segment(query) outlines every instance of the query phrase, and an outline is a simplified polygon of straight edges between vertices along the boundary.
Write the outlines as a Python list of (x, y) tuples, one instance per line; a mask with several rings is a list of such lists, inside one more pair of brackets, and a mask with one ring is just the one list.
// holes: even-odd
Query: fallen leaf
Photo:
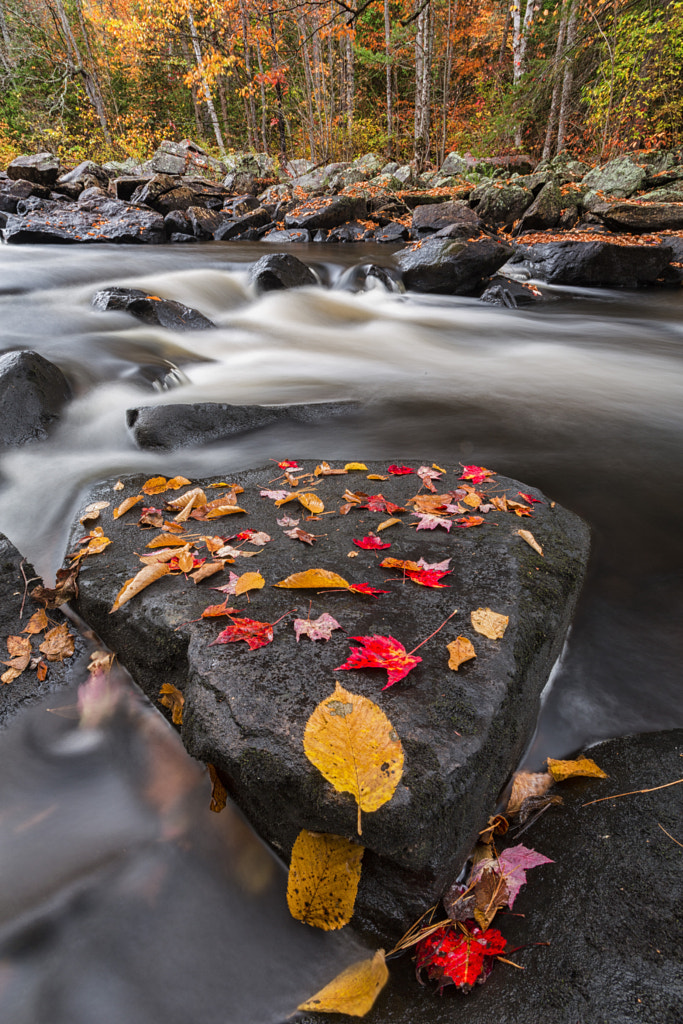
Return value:
[(210, 809), (213, 812), (218, 813), (224, 809), (227, 803), (227, 790), (213, 764), (208, 763), (207, 767), (212, 786)]
[(124, 485), (120, 479), (113, 485), (113, 490), (115, 491), (119, 491), (123, 489), (124, 489)]
[(182, 725), (183, 719), (183, 710), (185, 699), (181, 691), (172, 684), (168, 683), (164, 683), (159, 692), (160, 703), (171, 711), (173, 725)]
[(276, 501), (285, 499), (289, 497), (289, 492), (285, 490), (269, 490), (265, 489), (260, 491), (260, 496), (276, 500)]
[(463, 473), (460, 478), (462, 480), (470, 480), (476, 485), (480, 484), (495, 474), (490, 470), (483, 467), (471, 465), (466, 465), (462, 467), (463, 469)]
[[(231, 503), (224, 503), (219, 499), (215, 502), (209, 503), (209, 505), (195, 508), (190, 514), (193, 518), (203, 520), (214, 520), (221, 517), (238, 513), (246, 514), (246, 510), (239, 506)], [(180, 519), (179, 515), (176, 519)]]
[(456, 522), (456, 526), (460, 528), (468, 528), (481, 525), (485, 520), (479, 516), (465, 516), (457, 519)]
[(513, 778), (511, 793), (506, 808), (506, 814), (512, 817), (516, 816), (526, 801), (542, 797), (553, 784), (553, 778), (548, 772), (534, 773), (518, 771)]
[(112, 666), (115, 657), (115, 653), (104, 650), (95, 650), (90, 653), (87, 669), (89, 673), (93, 674), (97, 672), (108, 673)]
[(198, 507), (207, 504), (207, 500), (204, 490), (199, 487), (195, 487), (174, 499), (166, 502), (167, 508), (176, 511), (180, 510), (184, 511), (189, 503), (191, 508)]
[(313, 535), (295, 526), (293, 529), (285, 530), (284, 533), (293, 539), (298, 540), (311, 546), (313, 545), (317, 538)]
[(409, 560), (401, 560), (390, 556), (385, 558), (379, 565), (383, 568), (395, 568), (397, 569), (419, 571), (421, 567), (419, 563)]
[(314, 476), (346, 475), (347, 470), (343, 468), (332, 469), (328, 462), (324, 461), (314, 469)]
[(176, 546), (183, 547), (188, 543), (184, 537), (162, 532), (150, 541), (146, 546), (149, 549), (166, 548)]
[(434, 470), (427, 466), (422, 466), (418, 468), (417, 473), (418, 477), (422, 480), (423, 485), (431, 492), (436, 493), (436, 489), (432, 481), (439, 479), (443, 474)]
[(272, 540), (271, 536), (267, 533), (262, 531), (248, 530), (243, 532), (248, 534), (247, 540), (249, 544), (261, 547), (268, 543)]
[(344, 469), (346, 472), (355, 471), (362, 471), (367, 472), (367, 467), (364, 463), (358, 462), (352, 462), (345, 464)]
[(221, 558), (229, 558), (233, 559), (238, 557), (247, 558), (254, 557), (260, 553), (259, 551), (246, 551), (227, 544), (224, 545), (214, 553)]
[(474, 659), (477, 656), (471, 640), (459, 635), (456, 639), (447, 645), (449, 656), (448, 667), (456, 672), (464, 662)]
[(94, 521), (98, 519), (102, 510), (110, 506), (110, 502), (106, 501), (98, 501), (90, 504), (85, 508), (78, 520), (83, 524), (90, 521)]
[(451, 498), (451, 494), (418, 494), (407, 500), (406, 505), (412, 505), (416, 511), (424, 513), (436, 514), (444, 511), (450, 506)]
[(472, 888), (455, 882), (450, 887), (444, 896), (442, 900), (445, 909), (448, 916), (453, 923), (470, 919), (473, 917), (476, 901), (476, 896)]
[(543, 558), (543, 550), (540, 544), (536, 540), (531, 532), (526, 530), (519, 530), (515, 533), (519, 536), (529, 545)]
[(295, 527), (299, 524), (300, 520), (299, 518), (293, 518), (286, 515), (281, 518), (276, 519), (277, 524), (282, 527), (287, 527), (291, 528)]
[(290, 460), (284, 460), (277, 462), (278, 468), (285, 469), (291, 468), (298, 469), (298, 462)]
[(389, 977), (383, 950), (378, 950), (373, 957), (353, 964), (340, 973), (337, 977), (307, 1001), (298, 1006), (297, 1010), (313, 1012), (341, 1013), (362, 1018), (372, 1009), (377, 997), (385, 985)]
[(557, 760), (549, 758), (547, 760), (548, 769), (554, 780), (559, 782), (572, 777), (585, 777), (608, 778), (607, 774), (591, 759), (583, 757), (575, 760)]
[(509, 891), (508, 906), (512, 909), (517, 896), (526, 881), (526, 871), (543, 864), (554, 863), (551, 859), (521, 844), (507, 848), (500, 853), (496, 859), (486, 859), (479, 862), (474, 870), (477, 877), (481, 877), (483, 872), (490, 869), (504, 878)]
[(385, 512), (391, 515), (398, 511), (404, 511), (403, 507), (395, 504), (387, 499), (386, 500), (382, 494), (369, 496), (367, 503), (361, 506), (373, 512)]
[(474, 917), (478, 924), (484, 931), (489, 928), (497, 912), (509, 903), (509, 890), (504, 877), (489, 869), (484, 869), (474, 888), (475, 900)]
[(360, 540), (356, 539), (353, 539), (353, 544), (365, 550), (381, 550), (390, 548), (392, 544), (382, 542), (378, 537), (371, 535), (367, 535)]
[(44, 681), (47, 675), (48, 670), (48, 666), (45, 661), (41, 660), (36, 667), (36, 674), (37, 678), (40, 682)]
[(145, 566), (132, 578), (126, 581), (116, 597), (114, 604), (110, 610), (110, 615), (152, 583), (171, 572), (169, 566), (161, 561)]
[(267, 645), (273, 641), (273, 624), (259, 621), (248, 618), (240, 618), (237, 622), (223, 630), (209, 646), (231, 643), (244, 640), (252, 651)]
[(194, 571), (190, 573), (190, 577), (196, 585), (203, 580), (212, 576), (223, 569), (225, 565), (225, 563), (222, 559), (217, 561), (206, 561), (204, 564)]
[(473, 490), (462, 498), (462, 502), (472, 509), (477, 509), (482, 503), (482, 495)]
[[(152, 554), (139, 556), (142, 563), (146, 565), (175, 562), (176, 571), (178, 567), (178, 558), (183, 554), (190, 551), (192, 545), (188, 543), (180, 547), (170, 547), (158, 549)], [(169, 564), (169, 571), (171, 567)]]
[(134, 496), (131, 496), (127, 498), (118, 506), (113, 510), (113, 518), (117, 519), (127, 512), (130, 509), (140, 502), (144, 500), (142, 495), (138, 495)]
[(327, 931), (339, 929), (348, 923), (352, 917), (361, 871), (361, 864), (364, 848), (338, 835), (301, 830), (293, 846), (288, 878), (287, 899), (289, 910), (294, 918), (304, 923)]
[(401, 466), (393, 464), (388, 467), (388, 472), (393, 475), (406, 475), (414, 473), (414, 471), (412, 468), (402, 465)]
[(343, 578), (334, 572), (322, 569), (310, 569), (305, 571), (292, 574), (284, 580), (273, 585), (277, 587), (290, 589), (329, 588), (350, 589), (351, 585)]
[(465, 922), (464, 931), (449, 925), (438, 929), (419, 943), (416, 948), (416, 972), (419, 981), (421, 971), (425, 971), (429, 979), (439, 981), (439, 992), (450, 983), (461, 989), (468, 989), (480, 979), (484, 980), (485, 958), (499, 955), (505, 949), (506, 941), (497, 929), (482, 930), (472, 922)]
[(385, 475), (379, 474), (368, 474), (367, 479), (370, 480), (386, 481), (389, 478)]
[(44, 641), (40, 644), (39, 649), (46, 657), (48, 661), (63, 661), (64, 659), (72, 656), (74, 652), (74, 637), (69, 631), (66, 624), (61, 624), (48, 631), (45, 635)]
[(377, 705), (365, 697), (348, 692), (336, 682), (334, 692), (317, 706), (307, 722), (304, 734), (304, 751), (307, 757), (338, 792), (350, 792), (358, 804), (357, 827), (361, 835), (361, 811), (369, 812), (374, 811), (391, 799), (402, 776), (404, 755), (401, 743), (390, 721)]
[(322, 613), (316, 620), (296, 618), (293, 623), (297, 641), (297, 643), (302, 635), (307, 635), (312, 641), (321, 640), (329, 640), (333, 631), (341, 628), (337, 620), (327, 613)]
[(167, 482), (165, 477), (161, 476), (157, 476), (149, 479), (143, 484), (142, 489), (143, 493), (147, 495), (153, 495), (163, 493), (167, 488)]
[(438, 563), (427, 563), (422, 557), (418, 560), (417, 567), (429, 570), (448, 570), (450, 565), (451, 558), (450, 557)]
[(30, 634), (37, 634), (46, 629), (49, 623), (45, 610), (41, 608), (32, 615), (23, 632)]
[(223, 603), (216, 605), (216, 604), (207, 606), (201, 613), (201, 618), (210, 618), (224, 616), (222, 615), (230, 616), (234, 614), (238, 615), (240, 614), (239, 610), (227, 604), (227, 596)]
[(47, 608), (53, 609), (67, 602), (72, 598), (78, 597), (78, 589), (77, 578), (79, 570), (79, 566), (71, 568), (58, 570), (56, 576), (56, 583), (54, 588), (47, 588), (40, 584), (31, 591), (30, 595), (34, 602), (43, 604)]
[(246, 572), (240, 576), (235, 588), (235, 594), (238, 596), (251, 590), (258, 589), (262, 589), (265, 585), (265, 580), (260, 572)]
[(522, 492), (518, 492), (519, 496), (529, 503), (544, 503), (539, 499), (534, 497), (530, 494)]
[(373, 636), (358, 636), (349, 638), (359, 642), (361, 647), (352, 648), (345, 663), (334, 670), (350, 670), (364, 668), (376, 668), (385, 669), (388, 674), (388, 681), (382, 689), (386, 689), (405, 677), (422, 659), (407, 652), (402, 644), (391, 636), (371, 635)]
[(379, 532), (390, 527), (401, 523), (400, 519), (393, 517), (387, 520), (386, 520), (381, 523), (376, 527), (376, 531)]
[(183, 476), (176, 476), (166, 481), (166, 490), (177, 490), (184, 486), (189, 486), (192, 482)]
[(479, 633), (491, 639), (501, 639), (504, 635), (509, 621), (509, 617), (492, 611), (489, 607), (485, 608), (479, 608), (471, 613), (471, 620), (473, 628)]
[(417, 517), (419, 521), (416, 527), (418, 531), (427, 529), (432, 530), (440, 526), (448, 532), (450, 532), (452, 525), (452, 520), (430, 514), (412, 513)]

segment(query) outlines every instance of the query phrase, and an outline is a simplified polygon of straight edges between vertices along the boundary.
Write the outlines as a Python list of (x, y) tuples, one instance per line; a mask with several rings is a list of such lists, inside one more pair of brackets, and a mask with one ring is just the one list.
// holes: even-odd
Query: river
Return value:
[[(546, 755), (565, 756), (599, 739), (683, 725), (681, 598), (683, 594), (683, 473), (683, 291), (629, 292), (543, 288), (547, 301), (527, 311), (497, 309), (474, 299), (393, 294), (378, 286), (362, 292), (348, 291), (348, 268), (364, 262), (392, 263), (388, 248), (368, 245), (291, 248), (318, 271), (323, 287), (253, 296), (246, 281), (249, 265), (266, 251), (262, 244), (216, 243), (159, 248), (0, 246), (0, 334), (2, 350), (32, 348), (61, 366), (76, 396), (49, 440), (6, 454), (0, 461), (0, 528), (47, 578), (61, 563), (68, 525), (89, 481), (130, 472), (201, 475), (225, 474), (275, 458), (425, 460), (476, 463), (526, 482), (586, 518), (592, 529), (592, 552), (588, 577), (565, 651), (547, 694), (525, 764), (538, 768)], [(137, 451), (126, 429), (125, 410), (135, 405), (177, 402), (282, 403), (352, 398), (364, 403), (361, 414), (312, 427), (279, 425), (218, 445), (161, 456)], [(115, 284), (137, 287), (196, 307), (218, 325), (215, 330), (180, 335), (138, 324), (124, 313), (98, 313), (89, 307), (95, 289)], [(55, 1024), (188, 1021), (187, 1010), (163, 1000), (177, 963), (171, 971), (150, 972), (149, 989), (164, 1011), (140, 1009), (121, 981), (111, 981), (110, 1014), (89, 1015), (86, 1003), (45, 1017), (13, 1009), (2, 1017), (10, 1024)], [(109, 730), (110, 770), (104, 767), (85, 798), (69, 772), (58, 785), (60, 806), (80, 807), (84, 819), (120, 772), (120, 754)], [(217, 969), (208, 952), (227, 940), (208, 911), (207, 937), (196, 940), (207, 955), (194, 969), (193, 991), (202, 992)], [(224, 1016), (232, 1024), (276, 1020), (282, 1004), (258, 998)], [(181, 901), (201, 908), (221, 897), (201, 883), (196, 859), (179, 888)], [(115, 808), (116, 825), (146, 843), (146, 826), (122, 800)], [(27, 990), (44, 992), (44, 979), (34, 951), (24, 958)], [(80, 873), (83, 851), (56, 830), (48, 834)], [(161, 914), (153, 925), (179, 935), (180, 923)], [(130, 728), (139, 742), (144, 714), (139, 708)], [(26, 779), (17, 787), (29, 806), (35, 798)], [(272, 970), (282, 979), (292, 972), (291, 958)], [(223, 1019), (207, 1004), (201, 1023)], [(181, 754), (165, 753), (174, 765)], [(29, 757), (15, 746), (13, 757)], [(194, 769), (177, 769), (182, 779)]]

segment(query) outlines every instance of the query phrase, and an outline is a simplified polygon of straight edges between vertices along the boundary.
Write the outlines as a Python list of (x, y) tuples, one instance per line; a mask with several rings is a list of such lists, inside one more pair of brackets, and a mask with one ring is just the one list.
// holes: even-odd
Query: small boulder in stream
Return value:
[(289, 253), (273, 253), (260, 258), (251, 268), (249, 276), (250, 283), (260, 292), (294, 288), (319, 284), (318, 276), (304, 263)]
[(14, 447), (46, 438), (50, 427), (59, 417), (64, 406), (71, 397), (70, 385), (59, 367), (34, 351), (26, 350), (6, 353), (0, 359), (0, 447)]
[(473, 241), (453, 241), (445, 239), (430, 238), (398, 252), (396, 256), (406, 289), (427, 293), (467, 295), (476, 291), (484, 281), (497, 271), (512, 255), (513, 249), (501, 241), (491, 238), (484, 238)]
[[(185, 491), (157, 492), (115, 519), (107, 508), (101, 524), (111, 543), (104, 554), (82, 560), (77, 608), (156, 704), (162, 684), (173, 684), (184, 696), (182, 738), (191, 755), (214, 765), (227, 781), (230, 793), (259, 832), (287, 860), (300, 829), (334, 833), (362, 843), (366, 849), (354, 920), (362, 927), (394, 937), (435, 901), (459, 870), (533, 732), (542, 691), (563, 645), (584, 574), (590, 543), (584, 522), (527, 485), (497, 475), (475, 484), (483, 509), (478, 525), (457, 510), (444, 510), (470, 494), (461, 484), (462, 467), (448, 466), (435, 481), (439, 494), (428, 495), (415, 473), (391, 476), (384, 461), (336, 475), (313, 475), (317, 464), (289, 462), (193, 482), (208, 504), (178, 513)], [(402, 745), (405, 766), (392, 797), (375, 811), (362, 813), (362, 837), (357, 836), (357, 805), (350, 793), (336, 791), (304, 754), (304, 731), (315, 708), (335, 692), (335, 679), (349, 692), (366, 698), (381, 709)], [(117, 594), (142, 568), (137, 552), (151, 553), (173, 535), (135, 528), (143, 504), (150, 503), (158, 525), (175, 514), (189, 539), (209, 533), (212, 553), (196, 541), (201, 573), (193, 578), (170, 571), (112, 612)], [(409, 652), (420, 650), (410, 673), (386, 690), (387, 672), (365, 668), (343, 670), (357, 639), (377, 635), (394, 638)], [(440, 565), (448, 573), (437, 586), (418, 586), (397, 567), (381, 568), (384, 553), (354, 543), (374, 533), (394, 559)], [(294, 573), (315, 569), (340, 574), (347, 586), (288, 589), (276, 585)], [(134, 476), (114, 492), (114, 478), (92, 488), (86, 500), (124, 500), (144, 493), (145, 476)], [(328, 640), (296, 639), (293, 618), (314, 620), (326, 612), (340, 624)], [(216, 642), (223, 629), (252, 619), (266, 631), (262, 643)], [(475, 628), (471, 613), (486, 608), (510, 619), (501, 639), (490, 639)], [(239, 596), (214, 592), (245, 573), (261, 573), (265, 586)], [(452, 672), (447, 645), (462, 635), (473, 643), (476, 657)], [(519, 503), (522, 490), (538, 500), (522, 521), (500, 501), (503, 494)], [(438, 524), (413, 512), (416, 504), (441, 509)], [(225, 597), (226, 616), (202, 618), (202, 611)], [(519, 535), (520, 526), (530, 529), (543, 550), (542, 556)], [(387, 517), (400, 520), (382, 533), (377, 528)], [(274, 501), (292, 492), (292, 500), (278, 507)], [(180, 499), (174, 512), (165, 502)], [(221, 499), (232, 511), (222, 515)]]
[(138, 289), (114, 287), (97, 291), (90, 302), (95, 309), (102, 311), (114, 310), (128, 312), (146, 324), (156, 325), (169, 330), (183, 331), (212, 329), (217, 325), (198, 311), (181, 303), (150, 294)]

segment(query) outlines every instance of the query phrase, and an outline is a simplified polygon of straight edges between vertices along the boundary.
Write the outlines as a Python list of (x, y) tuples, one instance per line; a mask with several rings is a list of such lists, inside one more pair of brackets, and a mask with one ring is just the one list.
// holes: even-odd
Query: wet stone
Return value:
[[(357, 838), (355, 800), (347, 793), (337, 793), (305, 757), (302, 743), (306, 723), (316, 706), (334, 691), (335, 681), (376, 703), (390, 719), (406, 753), (403, 777), (391, 801), (362, 817), (362, 843), (366, 847), (356, 913), (356, 923), (372, 931), (394, 935), (426, 909), (458, 871), (533, 731), (541, 693), (563, 643), (582, 581), (588, 553), (588, 529), (580, 519), (534, 490), (533, 519), (491, 510), (481, 526), (415, 531), (415, 515), (398, 511), (400, 522), (378, 535), (392, 547), (378, 554), (353, 545), (389, 517), (386, 511), (353, 510), (339, 515), (344, 489), (380, 494), (402, 507), (421, 487), (416, 474), (369, 482), (365, 471), (300, 481), (298, 490), (315, 491), (330, 514), (311, 519), (296, 499), (278, 508), (260, 490), (293, 490), (275, 463), (239, 473), (226, 482), (244, 487), (237, 500), (244, 511), (211, 521), (189, 520), (189, 532), (235, 539), (227, 543), (256, 556), (236, 560), (202, 583), (167, 575), (110, 615), (117, 592), (141, 567), (136, 553), (158, 533), (132, 528), (139, 514), (134, 510), (114, 520), (107, 509), (101, 523), (112, 543), (103, 556), (83, 561), (78, 611), (111, 648), (154, 702), (163, 683), (173, 683), (185, 694), (183, 741), (192, 755), (215, 765), (228, 781), (230, 792), (259, 832), (287, 860), (300, 828)], [(199, 620), (203, 609), (223, 598), (212, 589), (227, 584), (230, 572), (260, 571), (266, 587), (227, 601), (252, 619), (274, 624), (274, 642), (253, 651), (243, 642), (210, 646), (230, 618)], [(350, 651), (350, 636), (393, 636), (411, 652), (457, 610), (440, 634), (418, 648), (421, 661), (404, 680), (383, 691), (386, 673), (375, 670), (340, 671)], [(353, 584), (365, 583), (388, 592), (375, 598), (348, 591), (289, 590), (272, 586), (292, 573), (311, 568), (331, 569)], [(383, 569), (378, 564), (383, 556), (433, 563), (451, 559), (445, 588), (429, 588), (402, 580), (400, 571)], [(326, 611), (341, 625), (328, 642), (296, 641), (292, 618), (316, 618)], [(503, 640), (489, 640), (474, 631), (469, 614), (481, 606), (510, 617)], [(449, 670), (447, 644), (461, 634), (472, 640), (478, 657), (455, 672)], [(93, 487), (87, 501), (141, 494), (144, 476), (125, 478), (123, 491), (113, 492), (114, 479)], [(477, 489), (516, 497), (530, 487), (499, 476)], [(287, 536), (276, 520), (287, 515), (318, 539), (310, 546)], [(447, 466), (438, 491), (457, 490), (461, 469)], [(253, 545), (235, 536), (248, 528), (270, 534), (270, 543)], [(531, 530), (545, 552), (542, 558), (516, 534), (520, 526)], [(209, 486), (226, 478), (195, 481), (213, 499), (226, 492)], [(174, 491), (148, 499), (156, 507), (184, 492)], [(367, 472), (387, 476), (387, 463), (367, 463)], [(315, 463), (304, 463), (301, 471), (312, 472)]]
[(46, 438), (50, 425), (58, 419), (64, 406), (71, 397), (71, 387), (60, 368), (35, 351), (26, 350), (7, 353), (0, 357), (0, 447), (14, 447)]
[(214, 323), (198, 311), (176, 301), (153, 296), (139, 289), (111, 288), (97, 291), (90, 302), (95, 309), (102, 311), (118, 310), (128, 312), (145, 323), (157, 325), (170, 330), (184, 331), (209, 329), (215, 327)]

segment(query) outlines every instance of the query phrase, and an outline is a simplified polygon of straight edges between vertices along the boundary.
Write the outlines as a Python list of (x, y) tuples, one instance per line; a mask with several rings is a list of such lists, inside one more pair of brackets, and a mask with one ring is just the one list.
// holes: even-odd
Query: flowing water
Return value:
[[(537, 768), (547, 754), (561, 757), (601, 738), (683, 725), (680, 682), (682, 569), (683, 293), (671, 289), (636, 293), (544, 288), (547, 302), (529, 311), (498, 310), (473, 299), (408, 295), (388, 291), (370, 277), (368, 290), (353, 292), (354, 265), (392, 262), (387, 249), (368, 245), (291, 249), (316, 268), (323, 286), (255, 297), (247, 283), (248, 265), (264, 253), (265, 246), (233, 244), (146, 249), (127, 247), (0, 247), (0, 336), (2, 349), (32, 348), (61, 366), (76, 396), (49, 440), (5, 455), (0, 462), (0, 529), (48, 577), (60, 563), (71, 516), (90, 480), (128, 472), (224, 474), (277, 457), (475, 462), (528, 483), (584, 517), (593, 529), (589, 574), (564, 655), (553, 676), (526, 763)], [(107, 901), (121, 908), (115, 892), (146, 892), (150, 913), (115, 921), (113, 946), (132, 979), (124, 992), (116, 962), (110, 971), (110, 1015), (87, 1016), (87, 971), (60, 974), (55, 962), (54, 990), (85, 989), (84, 1003), (53, 1016), (12, 1011), (2, 1015), (11, 1024), (190, 1020), (187, 1012), (165, 995), (178, 971), (178, 949), (192, 949), (193, 992), (211, 988), (216, 950), (240, 943), (242, 903), (230, 929), (220, 925), (214, 909), (228, 897), (200, 861), (215, 864), (212, 838), (191, 855), (181, 841), (161, 856), (157, 825), (148, 824), (130, 775), (126, 799), (112, 799), (112, 849), (131, 833), (141, 853), (134, 867), (114, 869), (92, 838), (102, 827), (81, 828), (73, 842), (53, 823), (43, 837), (60, 848), (61, 869), (37, 865), (32, 874), (47, 872), (46, 900), (66, 871), (72, 888), (92, 871), (114, 871), (113, 893), (97, 882), (84, 921), (95, 937), (89, 953), (94, 971)], [(220, 444), (159, 456), (137, 450), (125, 426), (125, 410), (136, 405), (197, 402), (280, 403), (352, 398), (364, 403), (359, 414), (315, 426), (279, 425)], [(141, 710), (106, 730), (106, 751), (84, 794), (77, 770), (62, 768), (52, 780), (52, 798), (83, 824), (104, 793), (121, 790), (121, 750), (146, 734)], [(213, 330), (182, 335), (142, 325), (126, 314), (94, 312), (89, 301), (96, 288), (115, 284), (139, 287), (197, 308), (219, 325)], [(180, 903), (193, 918), (193, 940), (180, 942), (163, 970), (126, 961), (122, 953), (126, 929), (139, 928), (153, 950), (160, 932), (179, 937), (184, 930), (149, 892), (167, 892), (172, 877)], [(0, 991), (52, 991), (37, 967), (41, 949), (63, 948), (42, 936), (0, 973)], [(253, 998), (247, 1016), (242, 991), (231, 1009), (203, 1010), (202, 1021), (271, 1021), (282, 1011), (282, 1001)], [(18, 805), (25, 821), (50, 805), (14, 770), (0, 808)], [(291, 958), (279, 960), (268, 949), (268, 971), (282, 982), (296, 975)], [(38, 897), (19, 887), (7, 918), (27, 915)], [(344, 961), (349, 949), (317, 949), (312, 959)], [(284, 918), (274, 913), (273, 929), (288, 946)], [(15, 741), (13, 756), (24, 763), (30, 754)], [(25, 857), (16, 845), (12, 854), (20, 876)], [(312, 980), (305, 971), (295, 978), (300, 989)], [(146, 990), (152, 1010), (134, 1001)], [(282, 905), (282, 878), (277, 893), (269, 905)]]

